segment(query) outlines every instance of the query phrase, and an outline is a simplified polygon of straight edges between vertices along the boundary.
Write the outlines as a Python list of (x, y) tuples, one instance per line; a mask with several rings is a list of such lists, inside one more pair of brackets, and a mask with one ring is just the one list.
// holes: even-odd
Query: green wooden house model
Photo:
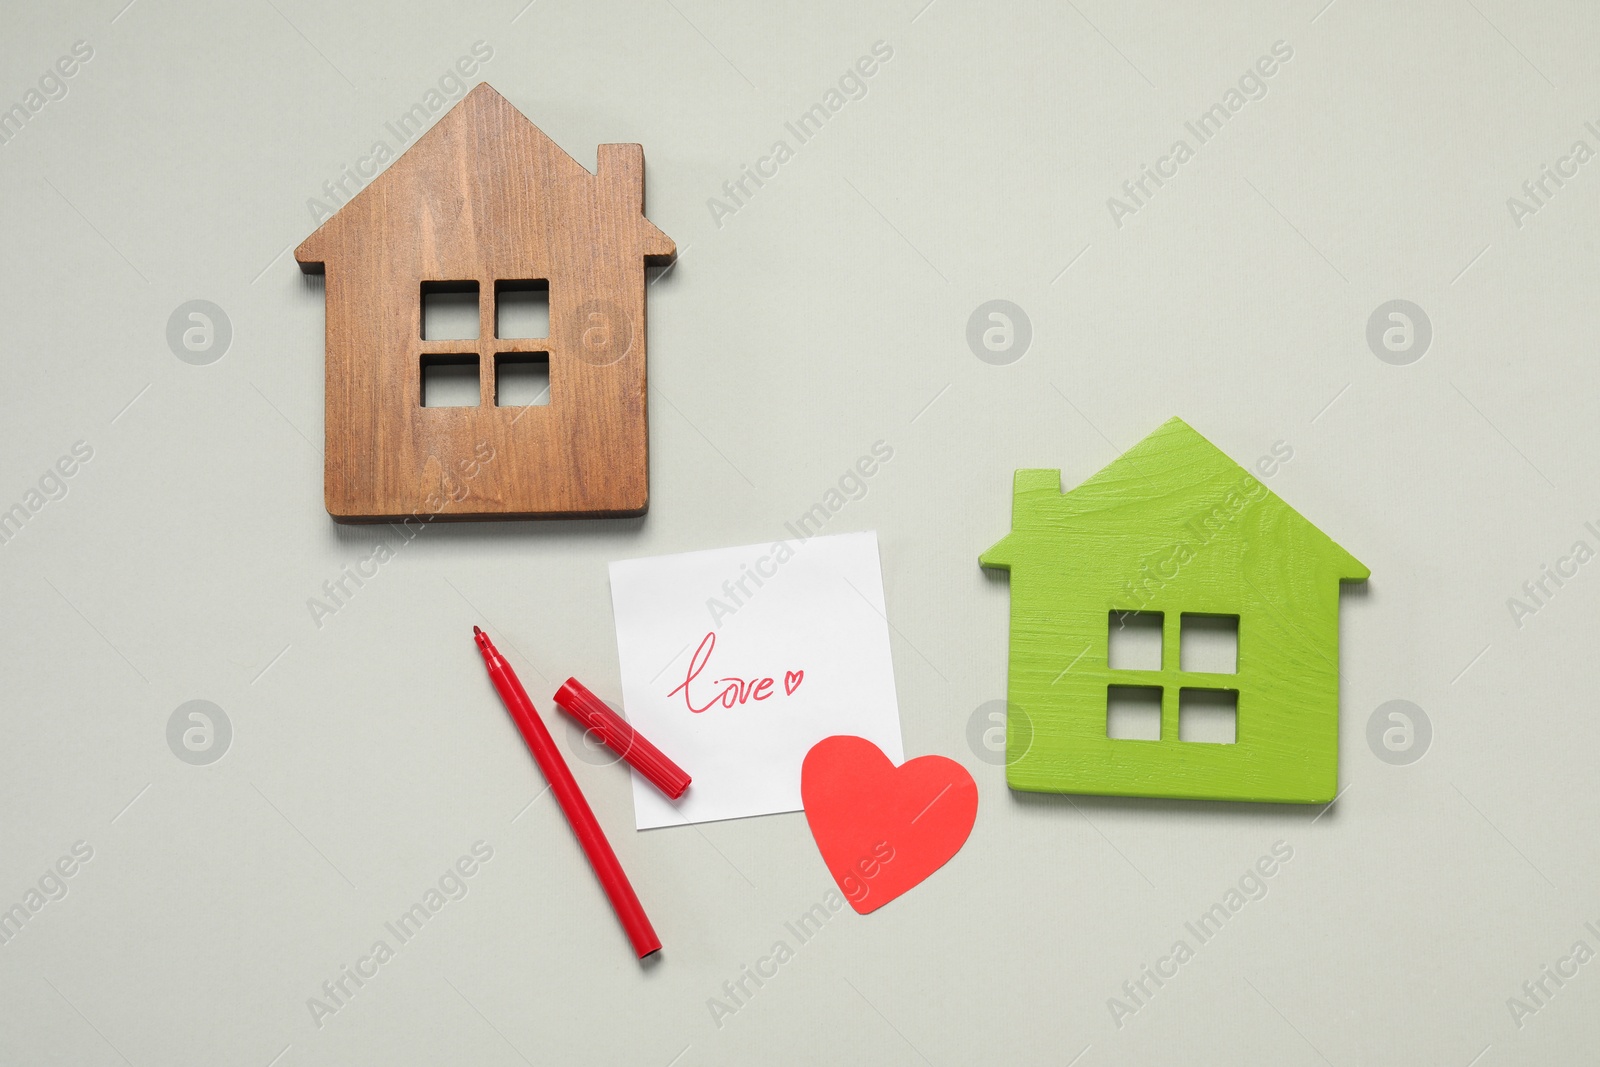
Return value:
[[(1027, 791), (1305, 803), (1329, 803), (1337, 792), (1339, 674), (1338, 619), (1341, 582), (1367, 579), (1368, 569), (1184, 422), (1175, 417), (1073, 491), (1062, 493), (1059, 470), (1016, 470), (1011, 532), (980, 557), (984, 566), (1009, 570), (1011, 590), (1006, 767), (1009, 787)], [(1147, 662), (1129, 667), (1113, 651), (1128, 634), (1147, 627), (1159, 640), (1159, 653), (1146, 641)], [(1137, 738), (1116, 730), (1117, 713), (1144, 704), (1159, 723)], [(1231, 663), (1195, 665), (1187, 644), (1215, 652), (1218, 634), (1237, 649)], [(1232, 735), (1189, 741), (1188, 717), (1216, 722), (1219, 710)]]

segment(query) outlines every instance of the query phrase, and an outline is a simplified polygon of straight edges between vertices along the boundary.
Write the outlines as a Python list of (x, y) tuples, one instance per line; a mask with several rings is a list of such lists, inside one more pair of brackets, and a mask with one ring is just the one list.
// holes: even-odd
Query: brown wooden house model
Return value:
[[(325, 504), (340, 522), (632, 515), (647, 509), (648, 487), (645, 266), (672, 262), (675, 244), (643, 216), (643, 152), (638, 144), (600, 144), (595, 174), (576, 162), (487, 84), (480, 84), (295, 250), (303, 272), (326, 273)], [(452, 301), (466, 328), (447, 340), (425, 329), (424, 307)], [(506, 325), (527, 299), (547, 299), (547, 327), (537, 320), (531, 337)], [(433, 406), (432, 389), (450, 375), (477, 381), (454, 406)], [(548, 388), (537, 395), (512, 396), (524, 372), (547, 375)]]

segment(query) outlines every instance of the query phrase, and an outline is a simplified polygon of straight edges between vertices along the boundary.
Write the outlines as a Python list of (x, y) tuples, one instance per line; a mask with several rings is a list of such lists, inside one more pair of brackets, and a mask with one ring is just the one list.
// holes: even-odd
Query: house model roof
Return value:
[(1275, 522), (1287, 522), (1311, 534), (1321, 560), (1343, 580), (1365, 580), (1370, 572), (1364, 565), (1182, 419), (1174, 417), (1071, 491), (1061, 492), (1059, 469), (1021, 469), (1015, 474), (1013, 531), (979, 557), (984, 566), (1006, 568), (1032, 545), (1082, 537), (1167, 537), (1187, 524), (1203, 523), (1215, 516), (1218, 536), (1239, 529), (1230, 519), (1246, 507), (1266, 509), (1265, 516)]
[[(413, 212), (419, 239), (426, 245), (449, 240), (447, 231), (458, 228), (482, 245), (491, 220), (476, 218), (475, 214), (499, 215), (510, 207), (533, 214), (540, 229), (552, 231), (558, 216), (579, 214), (559, 207), (588, 207), (589, 195), (580, 206), (576, 193), (588, 193), (601, 178), (567, 153), (489, 84), (479, 83), (294, 251), (304, 271), (315, 273), (346, 241), (387, 211)], [(635, 235), (642, 252), (652, 259), (669, 258), (676, 253), (672, 240), (644, 217), (641, 189)], [(397, 198), (415, 200), (418, 189), (449, 189), (462, 193), (435, 201), (423, 197), (423, 203), (393, 203)], [(456, 173), (464, 154), (475, 162), (470, 173)], [(602, 159), (607, 149), (624, 147), (601, 145)], [(430, 173), (437, 181), (420, 180)], [(381, 203), (385, 212), (370, 210)]]

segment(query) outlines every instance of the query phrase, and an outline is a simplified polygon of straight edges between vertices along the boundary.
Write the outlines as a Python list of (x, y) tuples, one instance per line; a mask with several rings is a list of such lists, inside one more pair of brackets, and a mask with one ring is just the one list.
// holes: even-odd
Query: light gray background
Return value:
[[(1593, 1058), (1600, 963), (1590, 963), (1518, 1028), (1506, 1001), (1598, 924), (1593, 563), (1518, 627), (1506, 602), (1598, 520), (1593, 264), (1600, 163), (1591, 163), (1518, 228), (1505, 202), (1600, 119), (1593, 7), (1507, 1), (1004, 5), (958, 0), (753, 6), (695, 1), (412, 4), (107, 0), (0, 11), (0, 101), (18, 100), (80, 38), (95, 55), (0, 153), (4, 286), (0, 507), (10, 507), (79, 439), (95, 455), (0, 553), (5, 731), (0, 750), (0, 906), (12, 905), (77, 840), (95, 855), (0, 953), (0, 1062), (73, 1064), (964, 1063), (1485, 1064), (1579, 1062)], [(480, 74), (583, 163), (602, 141), (645, 145), (648, 216), (677, 241), (682, 259), (650, 289), (652, 509), (643, 521), (436, 526), (410, 543), (319, 629), (306, 601), (395, 530), (335, 527), (322, 510), (322, 297), (286, 253), (314, 227), (306, 204), (480, 39), (495, 49)], [(617, 698), (606, 560), (776, 538), (880, 438), (896, 454), (828, 528), (879, 531), (907, 754), (950, 754), (975, 772), (982, 802), (970, 843), (942, 872), (877, 915), (839, 914), (720, 1028), (706, 1004), (831, 888), (800, 814), (637, 835), (621, 768), (573, 761), (668, 947), (659, 966), (638, 967), (485, 678), (469, 626), (489, 626), (537, 698), (572, 673)], [(1268, 484), (1373, 568), (1369, 588), (1343, 599), (1341, 798), (1331, 810), (1014, 796), (967, 728), (976, 708), (1003, 697), (1008, 589), (975, 561), (1008, 528), (1011, 469), (1059, 465), (1072, 485), (1175, 413), (1245, 464), (1285, 440), (1295, 456)], [(469, 887), (319, 1029), (305, 1004), (479, 838), (496, 850)], [(1105, 203), (1281, 39), (1295, 58), (1136, 215), (1115, 226)], [(719, 228), (706, 203), (880, 39), (895, 56), (798, 156)], [(1135, 1015), (1115, 1025), (1107, 1004), (1280, 839), (1295, 858)], [(1409, 767), (1383, 763), (1365, 741), (1368, 716), (1390, 699), (1414, 700), (1433, 722), (1432, 748)], [(180, 762), (165, 740), (172, 710), (194, 698), (216, 702), (234, 727), (230, 750), (209, 767)], [(1396, 297), (1425, 308), (1435, 337), (1419, 363), (1394, 367), (1367, 349), (1368, 315)], [(1001, 297), (1030, 316), (1032, 348), (1010, 366), (980, 362), (964, 339), (972, 309)], [(223, 307), (234, 339), (219, 362), (195, 367), (168, 350), (167, 317), (191, 298)]]

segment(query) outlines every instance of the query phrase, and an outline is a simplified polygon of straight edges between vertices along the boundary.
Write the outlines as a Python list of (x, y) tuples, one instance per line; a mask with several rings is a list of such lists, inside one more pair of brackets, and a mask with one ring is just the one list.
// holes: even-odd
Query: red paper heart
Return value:
[(954, 856), (966, 841), (975, 822), (978, 799), (975, 783), (965, 767), (937, 754), (915, 758), (896, 768), (875, 744), (860, 737), (836, 734), (817, 743), (807, 754), (802, 765), (802, 797), (807, 820), (822, 857), (844, 896), (859, 914), (870, 913), (916, 886)]
[(804, 670), (800, 671), (789, 671), (785, 673), (784, 683), (786, 695), (792, 695), (795, 690), (799, 687), (804, 676)]

